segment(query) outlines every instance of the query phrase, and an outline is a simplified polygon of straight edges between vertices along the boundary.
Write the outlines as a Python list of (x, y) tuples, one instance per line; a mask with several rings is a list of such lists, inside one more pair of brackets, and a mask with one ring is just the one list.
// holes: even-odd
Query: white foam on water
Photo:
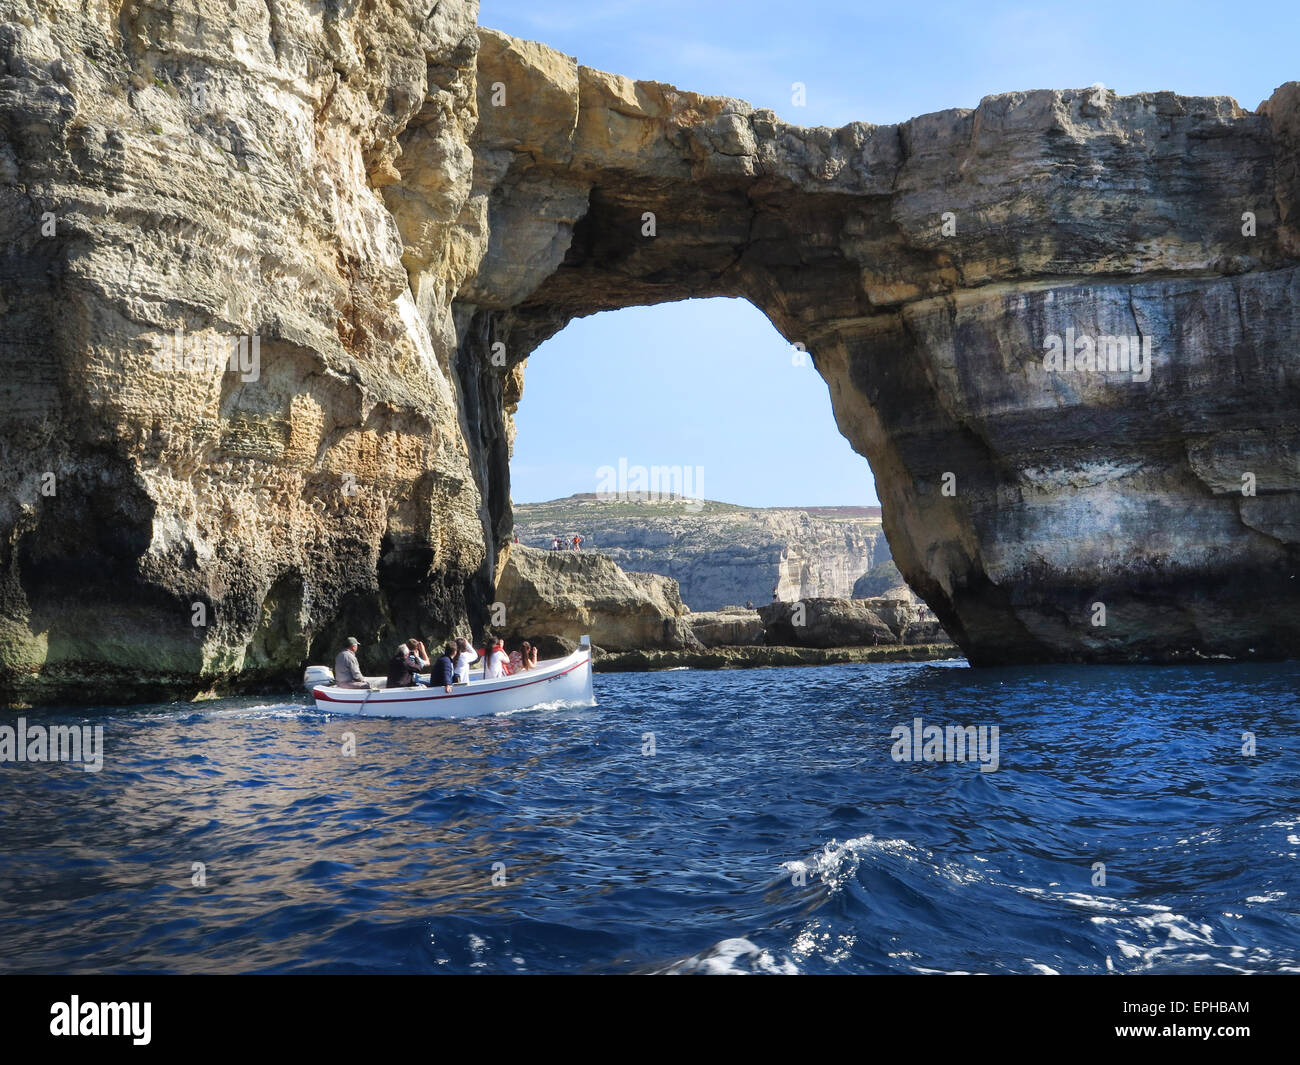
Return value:
[(662, 974), (675, 975), (691, 974), (714, 975), (747, 975), (751, 974), (798, 975), (800, 971), (789, 958), (780, 958), (745, 938), (737, 937), (722, 940), (698, 954), (673, 964), (662, 970)]
[[(487, 716), (498, 719), (511, 718), (518, 715), (566, 709), (588, 709), (597, 705), (597, 701), (581, 702), (565, 700), (554, 700), (514, 710), (503, 711)], [(471, 720), (467, 718), (462, 720)]]
[(911, 844), (902, 839), (876, 839), (871, 833), (842, 842), (833, 840), (823, 845), (823, 849), (806, 860), (799, 859), (782, 862), (782, 867), (792, 874), (802, 872), (808, 880), (816, 879), (825, 884), (829, 892), (835, 893), (855, 875), (863, 857), (872, 853), (882, 853), (903, 856), (915, 862), (922, 853)]
[(796, 937), (790, 948), (791, 955), (800, 961), (805, 961), (812, 956), (833, 964), (838, 964), (850, 958), (852, 949), (856, 942), (856, 936), (851, 934), (847, 935), (820, 930), (820, 922), (814, 920), (804, 927)]
[[(1300, 972), (1300, 958), (1280, 956), (1266, 948), (1243, 948), (1235, 944), (1216, 942), (1216, 928), (1175, 912), (1167, 904), (1130, 902), (1116, 897), (1061, 890), (1055, 881), (1047, 888), (1002, 880), (972, 865), (988, 866), (988, 860), (977, 855), (970, 856), (971, 865), (939, 859), (931, 852), (900, 839), (878, 839), (868, 834), (841, 843), (834, 839), (809, 858), (783, 862), (781, 866), (791, 874), (802, 872), (807, 880), (819, 879), (831, 895), (840, 890), (857, 872), (863, 858), (871, 854), (888, 855), (919, 864), (926, 875), (938, 875), (951, 882), (964, 885), (982, 884), (1014, 891), (1051, 903), (1093, 912), (1089, 920), (1113, 939), (1116, 955), (1127, 962), (1126, 971), (1205, 963), (1219, 970), (1246, 973), (1262, 971)], [(817, 935), (815, 922), (798, 935), (790, 950), (800, 961), (829, 946), (825, 934)], [(1246, 898), (1249, 903), (1268, 904), (1287, 897), (1284, 890)], [(1210, 842), (1219, 832), (1214, 828), (1180, 842)], [(1057, 970), (1031, 959), (1024, 959), (1036, 972), (1057, 974)], [(1110, 954), (1104, 959), (1107, 971), (1117, 971)], [(904, 951), (888, 955), (902, 959), (919, 957)], [(941, 971), (912, 964), (913, 971), (927, 973)], [(1300, 824), (1300, 818), (1286, 825)]]

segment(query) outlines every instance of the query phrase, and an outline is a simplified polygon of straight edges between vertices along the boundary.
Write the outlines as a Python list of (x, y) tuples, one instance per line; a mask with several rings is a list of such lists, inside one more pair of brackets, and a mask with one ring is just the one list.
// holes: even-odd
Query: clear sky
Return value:
[[(1294, 0), (1261, 3), (1141, 2), (999, 3), (873, 3), (856, 0), (745, 0), (481, 0), (480, 24), (552, 46), (598, 68), (707, 93), (739, 97), (801, 125), (841, 125), (854, 120), (887, 124), (948, 107), (974, 107), (984, 95), (1013, 90), (1083, 87), (1099, 82), (1122, 94), (1167, 89), (1188, 95), (1230, 95), (1252, 110), (1280, 84), (1300, 77), (1300, 9)], [(512, 473), (514, 499), (525, 503), (595, 489), (596, 468), (625, 457), (629, 464), (703, 466), (706, 496), (754, 506), (875, 503), (871, 471), (836, 431), (825, 385), (811, 368), (791, 366), (790, 349), (751, 305), (726, 299), (622, 310), (573, 323), (535, 352), (529, 362)], [(793, 82), (806, 85), (805, 105), (792, 104)]]

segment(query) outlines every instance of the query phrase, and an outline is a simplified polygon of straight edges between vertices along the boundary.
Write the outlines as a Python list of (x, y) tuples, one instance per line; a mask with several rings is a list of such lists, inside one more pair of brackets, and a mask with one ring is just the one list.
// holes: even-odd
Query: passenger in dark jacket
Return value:
[(407, 644), (401, 644), (389, 664), (386, 682), (386, 688), (394, 688), (416, 686), (426, 686), (430, 683), (420, 679), (418, 671), (427, 664), (410, 650)]
[(448, 642), (445, 647), (443, 655), (433, 664), (430, 680), (430, 686), (443, 685), (445, 693), (450, 693), (455, 671), (454, 660), (458, 651), (457, 645), (453, 642)]

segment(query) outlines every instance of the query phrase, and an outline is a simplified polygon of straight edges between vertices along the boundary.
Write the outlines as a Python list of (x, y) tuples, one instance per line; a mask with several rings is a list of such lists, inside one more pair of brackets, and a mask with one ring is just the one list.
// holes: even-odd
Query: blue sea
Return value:
[[(684, 973), (1265, 973), (1300, 972), (1300, 663), (1182, 667), (1052, 667), (975, 671), (961, 661), (596, 676), (597, 706), (448, 722), (336, 719), (317, 712), (302, 693), (201, 703), (22, 715), (31, 724), (103, 724), (104, 766), (95, 774), (69, 764), (0, 764), (0, 969), (7, 972)], [(997, 729), (997, 760), (902, 760), (898, 737), (922, 724)]]

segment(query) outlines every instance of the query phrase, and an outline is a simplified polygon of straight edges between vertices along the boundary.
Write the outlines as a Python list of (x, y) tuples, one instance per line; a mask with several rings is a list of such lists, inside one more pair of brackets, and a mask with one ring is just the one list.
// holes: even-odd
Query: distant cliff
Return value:
[(890, 558), (878, 508), (749, 508), (711, 501), (696, 504), (601, 501), (588, 494), (539, 504), (517, 504), (514, 509), (516, 535), (528, 546), (548, 548), (554, 536), (583, 536), (583, 550), (597, 550), (625, 569), (657, 573), (676, 579), (684, 602), (694, 611), (716, 610), (728, 605), (772, 602), (774, 591), (781, 602), (816, 597), (850, 598), (857, 580)]

